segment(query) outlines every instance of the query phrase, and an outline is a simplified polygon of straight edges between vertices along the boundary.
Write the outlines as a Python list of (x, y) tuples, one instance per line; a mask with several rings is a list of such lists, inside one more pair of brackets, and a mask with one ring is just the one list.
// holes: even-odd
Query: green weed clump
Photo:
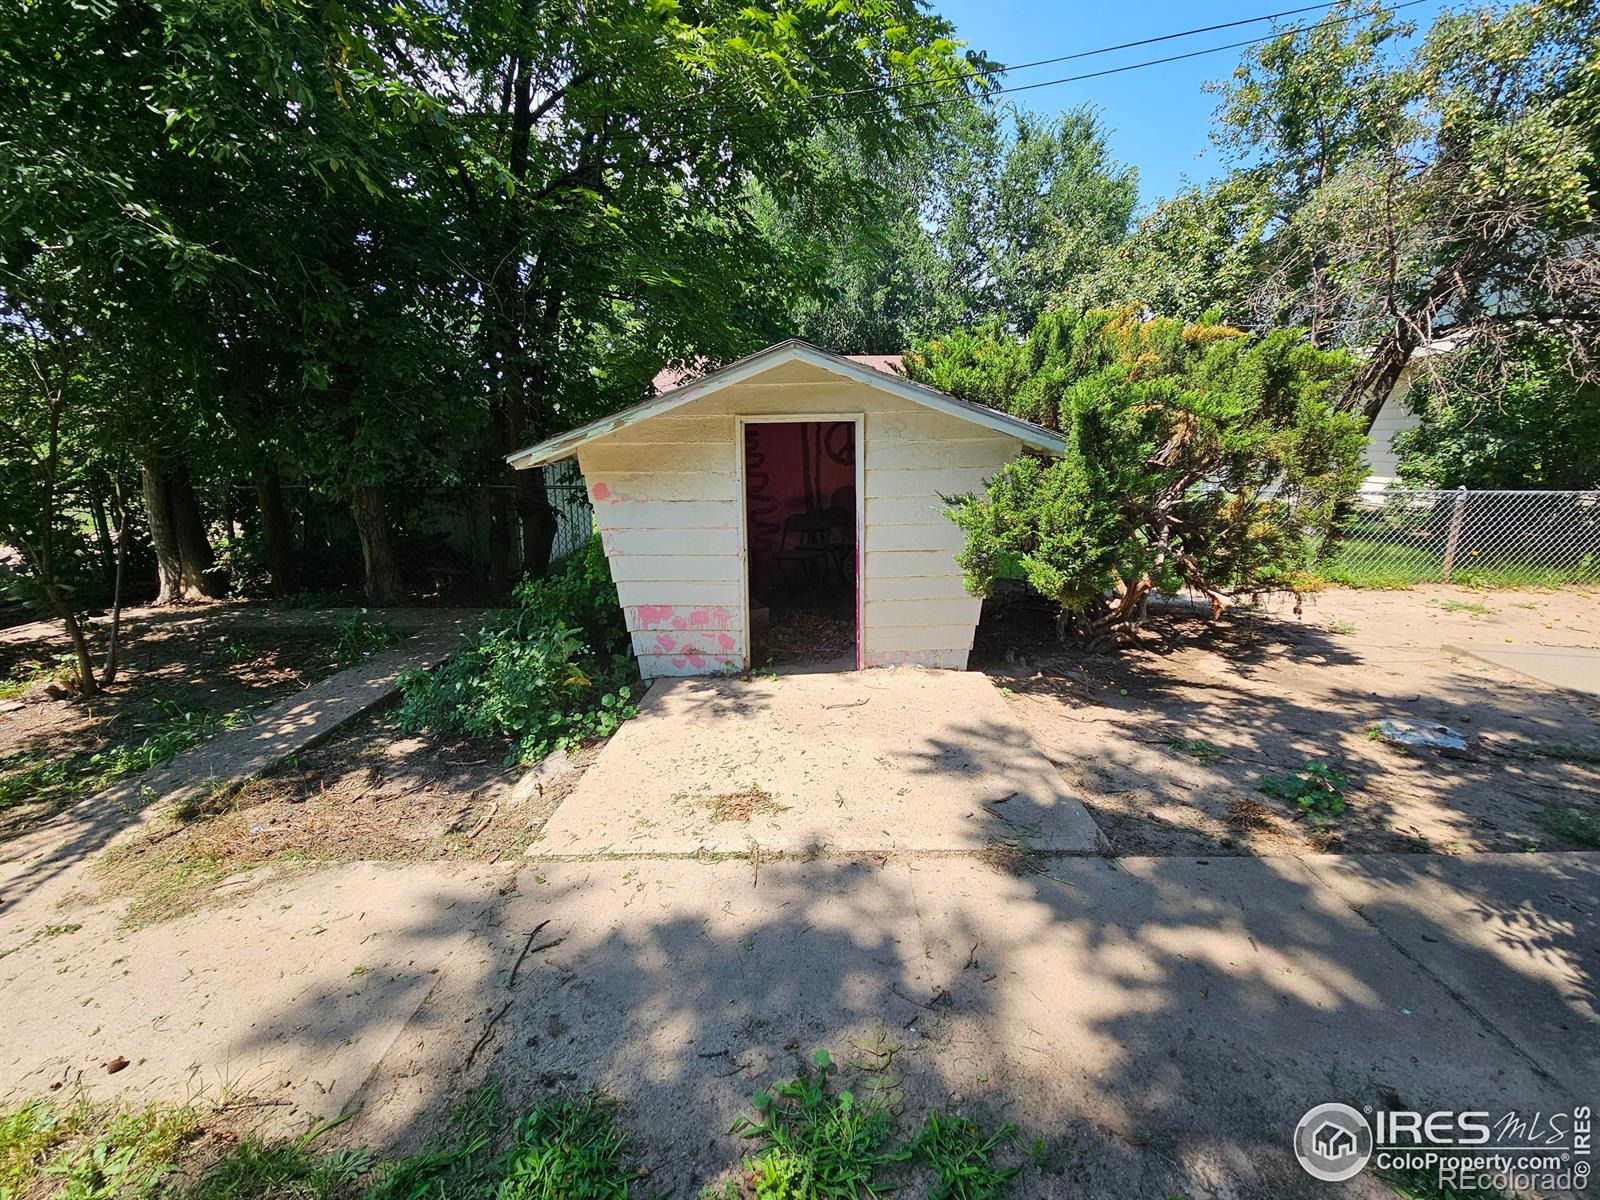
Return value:
[(324, 1151), (313, 1147), (317, 1139), (343, 1122), (344, 1117), (331, 1121), (319, 1122), (306, 1132), (292, 1139), (265, 1140), (251, 1134), (244, 1137), (228, 1152), (206, 1169), (192, 1184), (180, 1191), (181, 1200), (333, 1200), (353, 1193), (357, 1185), (373, 1168), (373, 1157), (363, 1148), (335, 1148)]
[(637, 677), (623, 616), (600, 542), (596, 537), (547, 578), (524, 580), (515, 591), (516, 609), (503, 620), (486, 626), (433, 673), (412, 671), (402, 679), (401, 723), (412, 730), (428, 729), (487, 739), (507, 738), (514, 742), (513, 758), (527, 762), (598, 737), (608, 736), (636, 711), (632, 685)]
[[(897, 1141), (895, 1115), (881, 1098), (859, 1099), (849, 1090), (834, 1091), (829, 1085), (830, 1056), (819, 1048), (811, 1058), (814, 1069), (752, 1096), (755, 1115), (737, 1121), (733, 1131), (762, 1145), (742, 1163), (744, 1187), (758, 1200), (857, 1200), (887, 1195), (903, 1184), (908, 1173), (921, 1172), (929, 1176), (925, 1191), (932, 1200), (1003, 1200), (1022, 1164), (1001, 1166), (995, 1159), (1016, 1140), (1016, 1129), (1007, 1122), (992, 1132), (968, 1117), (930, 1112), (910, 1141)], [(731, 1180), (720, 1190), (707, 1188), (701, 1200), (734, 1200), (743, 1194)], [(1043, 1158), (1043, 1143), (1035, 1143), (1034, 1161)]]
[(143, 1200), (156, 1195), (175, 1168), (182, 1149), (199, 1128), (197, 1112), (187, 1107), (153, 1104), (137, 1109), (100, 1114), (81, 1098), (67, 1105), (37, 1099), (0, 1113), (0, 1200), (17, 1200), (28, 1195), (49, 1195), (54, 1200)]
[(1347, 807), (1344, 795), (1348, 780), (1344, 774), (1319, 761), (1308, 761), (1303, 771), (1281, 776), (1264, 776), (1257, 789), (1265, 794), (1295, 804), (1301, 817), (1316, 825), (1326, 825), (1336, 816), (1343, 813)]
[(156, 716), (133, 726), (134, 733), (144, 735), (90, 755), (31, 756), (16, 755), (0, 760), (0, 810), (30, 803), (64, 804), (107, 788), (118, 779), (164, 765), (186, 750), (243, 720), (243, 714), (220, 714), (204, 706), (189, 708), (174, 700), (158, 697), (152, 701)]
[(812, 1059), (817, 1069), (769, 1089), (760, 1089), (751, 1097), (756, 1116), (741, 1118), (733, 1130), (764, 1145), (743, 1163), (747, 1180), (757, 1200), (847, 1200), (880, 1194), (875, 1178), (883, 1165), (904, 1161), (909, 1155), (907, 1148), (892, 1146), (893, 1122), (886, 1106), (874, 1101), (858, 1102), (850, 1090), (830, 1095), (825, 1085), (829, 1059), (826, 1050), (819, 1049)]
[(403, 635), (387, 626), (370, 620), (367, 609), (356, 610), (338, 624), (334, 651), (335, 662), (341, 667), (351, 666), (401, 640)]

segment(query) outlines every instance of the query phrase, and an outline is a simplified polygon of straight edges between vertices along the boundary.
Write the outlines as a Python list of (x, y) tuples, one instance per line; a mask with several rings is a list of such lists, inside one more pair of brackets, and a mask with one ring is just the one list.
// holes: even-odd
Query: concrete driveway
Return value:
[(648, 691), (638, 717), (622, 727), (549, 822), (529, 854), (542, 857), (762, 852), (791, 854), (976, 851), (1001, 846), (1056, 853), (1093, 853), (1101, 846), (1095, 825), (990, 681), (979, 673), (896, 669), (758, 678), (661, 680)]
[[(1300, 1114), (1326, 1100), (1548, 1113), (1593, 1101), (1600, 1072), (1600, 857), (1582, 854), (1282, 859), (1057, 857), (1040, 874), (1009, 875), (962, 854), (772, 862), (638, 859), (551, 862), (513, 872), (358, 864), (289, 875), (165, 925), (119, 931), (115, 910), (27, 895), (0, 923), (0, 1104), (64, 1083), (178, 1099), (228, 1090), (271, 1104), (262, 1114), (286, 1131), (348, 1110), (353, 1140), (415, 1147), (470, 1085), (498, 1078), (513, 1113), (557, 1088), (601, 1089), (624, 1101), (623, 1123), (659, 1194), (695, 1196), (701, 1183), (735, 1167), (747, 1146), (727, 1132), (755, 1087), (791, 1076), (814, 1047), (827, 1046), (841, 1065), (841, 1086), (901, 1096), (911, 1119), (930, 1106), (1018, 1124), (1023, 1146), (1042, 1140), (1045, 1165), (1020, 1177), (1018, 1195), (1126, 1200), (1131, 1196), (1307, 1198), (1332, 1194), (1299, 1171), (1288, 1144)], [(1365, 1177), (1339, 1187), (1341, 1197), (1388, 1196)], [(120, 1054), (132, 1064), (113, 1076), (101, 1065)]]

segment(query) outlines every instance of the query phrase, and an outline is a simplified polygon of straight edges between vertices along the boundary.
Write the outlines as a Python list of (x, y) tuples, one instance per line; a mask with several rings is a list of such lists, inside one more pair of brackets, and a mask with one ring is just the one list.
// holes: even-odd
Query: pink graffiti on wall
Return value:
[(638, 605), (625, 609), (625, 617), (629, 631), (643, 631), (659, 629), (670, 629), (680, 631), (707, 631), (726, 630), (736, 627), (736, 614), (721, 606)]

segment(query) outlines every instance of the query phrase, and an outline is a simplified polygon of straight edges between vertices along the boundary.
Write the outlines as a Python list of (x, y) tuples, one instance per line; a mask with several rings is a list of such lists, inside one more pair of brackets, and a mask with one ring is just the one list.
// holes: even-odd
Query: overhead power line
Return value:
[[(1276, 31), (1257, 37), (1103, 69), (1029, 83), (986, 89), (984, 96), (1010, 94), (1117, 75), (1273, 41), (1290, 31)], [(1332, 4), (1317, 4), (1257, 17), (1143, 39), (1114, 46), (1087, 50), (998, 69), (993, 74), (1006, 74), (1016, 70), (1084, 58), (1125, 49), (1332, 7)], [(879, 93), (888, 94), (912, 87), (977, 77), (991, 73), (977, 72), (923, 80), (902, 82), (809, 96), (800, 102), (806, 104)], [(1351, 13), (1317, 22), (1319, 27), (1340, 25), (1381, 15), (1389, 15), (1422, 4), (1425, 0), (1402, 0), (1398, 3)], [(900, 111), (917, 111), (969, 100), (966, 92), (926, 100), (898, 103)], [(611, 139), (647, 140), (651, 135), (645, 129), (617, 129), (605, 135)], [(734, 132), (747, 126), (730, 124), (708, 130), (711, 134)], [(661, 111), (672, 111), (694, 96), (665, 106)]]
[[(1284, 34), (1275, 33), (1258, 37), (1192, 51), (1070, 76), (989, 90), (986, 95), (1008, 94), (1113, 75), (1129, 71), (1167, 64), (1219, 52), (1247, 47), (1274, 40)], [(1320, 22), (1319, 25), (1335, 25), (1372, 16), (1379, 12), (1389, 14), (1421, 4), (1425, 0), (1405, 0), (1382, 9), (1364, 11)], [(930, 103), (936, 104), (950, 102), (957, 98), (945, 98)]]
[(1144, 38), (1117, 44), (1021, 63), (999, 66), (990, 71), (961, 72), (919, 80), (911, 80), (819, 94), (811, 99), (821, 99), (890, 91), (936, 83), (1008, 74), (1019, 71), (1107, 54), (1115, 52), (1283, 18), (1334, 7), (1338, 0), (1326, 0), (1326, 2), (1213, 25)]

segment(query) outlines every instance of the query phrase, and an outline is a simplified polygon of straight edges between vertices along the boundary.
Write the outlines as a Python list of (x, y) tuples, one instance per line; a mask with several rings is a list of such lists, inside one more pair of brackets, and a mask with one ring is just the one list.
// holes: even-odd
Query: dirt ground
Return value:
[[(64, 648), (54, 641), (10, 641), (0, 644), (0, 680), (8, 681), (7, 698), (0, 700), (0, 841), (24, 830), (107, 781), (108, 763), (95, 757), (163, 735), (200, 738), (221, 729), (229, 718), (298, 691), (336, 669), (334, 630), (241, 631), (200, 636), (161, 627), (136, 625), (124, 631), (121, 672), (115, 685), (97, 696), (81, 699), (55, 677)], [(105, 632), (97, 628), (91, 633), (97, 664), (103, 661)]]
[[(1099, 657), (1061, 647), (1043, 614), (1015, 610), (985, 615), (972, 663), (989, 673), (1090, 810), (1118, 855), (1301, 854), (1321, 851), (1442, 853), (1590, 849), (1600, 846), (1600, 700), (1547, 686), (1442, 648), (1462, 641), (1600, 647), (1600, 596), (1592, 591), (1475, 590), (1433, 587), (1387, 592), (1335, 589), (1307, 597), (1298, 615), (1291, 599), (1233, 610), (1214, 626), (1192, 609), (1155, 614), (1142, 646)], [(1301, 773), (1316, 761), (1346, 777), (1343, 813), (1305, 820), (1292, 802), (1259, 791), (1263, 780)], [(1467, 735), (1469, 750), (1455, 757), (1393, 748), (1370, 733), (1384, 717), (1439, 722)]]
[(287, 762), (270, 775), (218, 791), (140, 837), (113, 850), (99, 865), (105, 891), (130, 897), (129, 922), (138, 924), (181, 914), (208, 898), (254, 888), (272, 875), (256, 868), (286, 869), (333, 862), (500, 861), (518, 858), (596, 755), (600, 747), (550, 758), (535, 771), (505, 763), (508, 744), (417, 736), (400, 729), (391, 711), (360, 719), (327, 742)]

